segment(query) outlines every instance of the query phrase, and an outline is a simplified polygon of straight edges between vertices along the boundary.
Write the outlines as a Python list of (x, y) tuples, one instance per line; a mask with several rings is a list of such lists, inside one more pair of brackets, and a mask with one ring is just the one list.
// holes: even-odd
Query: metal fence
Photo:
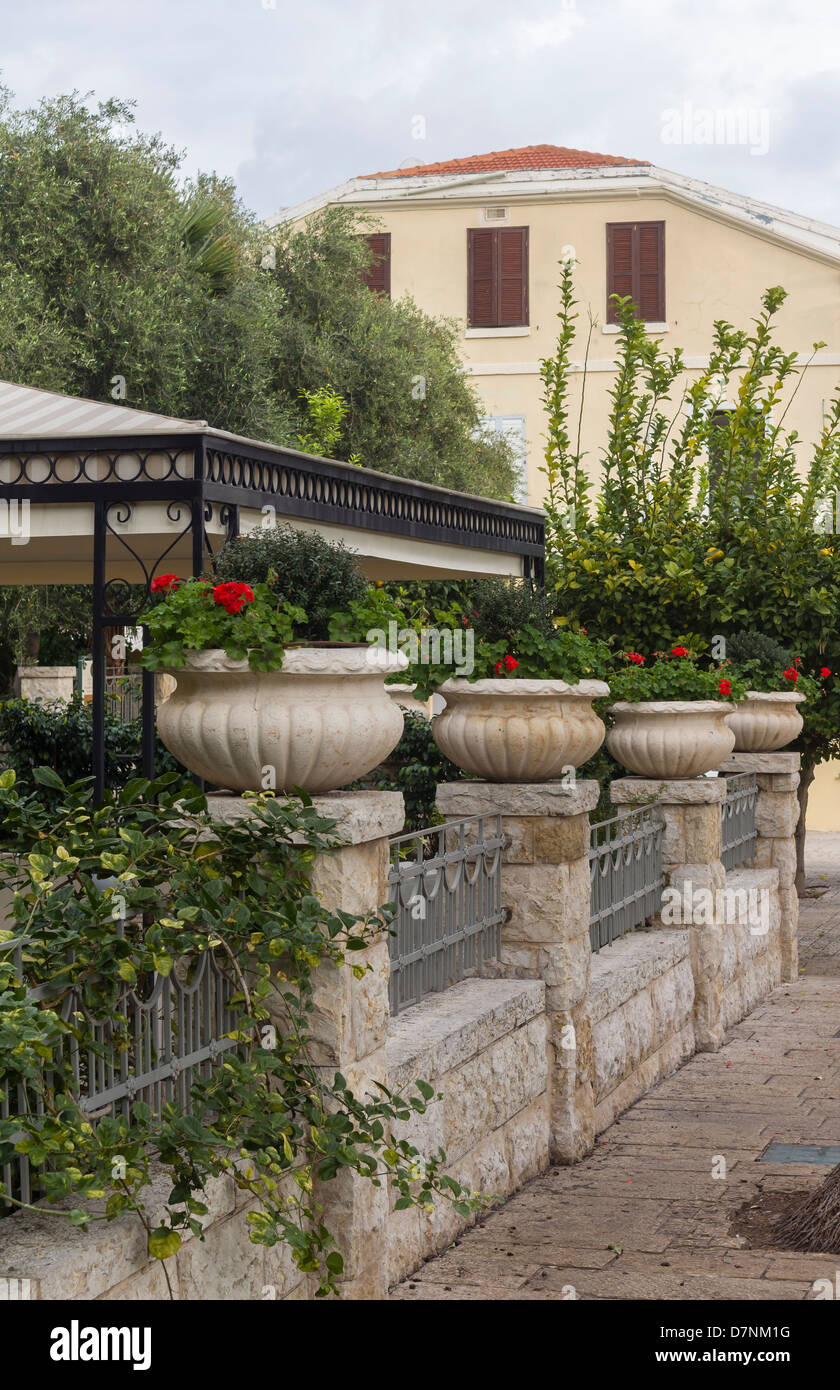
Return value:
[[(64, 1020), (80, 1012), (94, 1047), (81, 1049), (72, 1036), (62, 1043), (76, 1081), (74, 1092), (85, 1115), (130, 1115), (133, 1104), (142, 1100), (158, 1115), (168, 1100), (188, 1110), (192, 1083), (209, 1075), (223, 1053), (239, 1045), (235, 1038), (227, 1036), (235, 1027), (237, 1013), (228, 1007), (236, 986), (222, 971), (212, 951), (203, 952), (195, 961), (177, 960), (168, 978), (156, 973), (125, 991), (106, 1019), (93, 1018), (74, 988), (65, 993), (56, 1008)], [(0, 1168), (3, 1190), (28, 1203), (39, 1196), (25, 1155)], [(0, 1104), (0, 1118), (44, 1113), (44, 1098), (22, 1085)], [(11, 949), (20, 978), (27, 976), (22, 954), (27, 938), (1, 944), (4, 955)], [(28, 990), (29, 999), (42, 1002), (56, 996), (55, 986), (40, 984)], [(0, 1212), (11, 1209), (0, 1195)]]
[(726, 777), (726, 796), (721, 805), (721, 836), (722, 840), (721, 859), (725, 868), (729, 870), (753, 860), (755, 851), (755, 811), (757, 795), (757, 782), (755, 772)]
[(142, 673), (133, 673), (120, 675), (106, 674), (105, 707), (107, 714), (124, 722), (131, 722), (141, 717), (142, 709)]
[(597, 952), (640, 924), (659, 910), (664, 881), (662, 867), (662, 842), (663, 828), (651, 806), (622, 814), (591, 826), (589, 855), (590, 871), (590, 936), (592, 951)]
[(442, 991), (479, 969), (483, 960), (500, 956), (501, 926), (505, 918), (501, 897), (502, 850), (507, 843), (500, 815), (476, 816), (392, 839), (388, 895), (397, 908), (390, 935), (390, 1001), (392, 1016), (430, 993)]

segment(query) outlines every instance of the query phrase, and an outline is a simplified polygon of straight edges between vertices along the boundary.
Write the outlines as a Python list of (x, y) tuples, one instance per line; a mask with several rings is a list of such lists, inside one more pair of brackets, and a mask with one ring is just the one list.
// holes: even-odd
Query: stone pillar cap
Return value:
[(780, 751), (763, 753), (735, 752), (723, 763), (720, 770), (723, 775), (732, 775), (751, 772), (760, 773), (786, 773), (799, 772), (801, 765), (801, 753)]
[(471, 780), (439, 784), (436, 796), (437, 809), (446, 817), (452, 819), (479, 814), (498, 814), (513, 817), (540, 817), (571, 816), (589, 812), (596, 806), (601, 791), (596, 780), (583, 779), (574, 781), (571, 785), (558, 781), (539, 783), (495, 783), (479, 780)]
[(637, 802), (642, 806), (655, 800), (670, 804), (695, 805), (721, 803), (727, 795), (727, 786), (725, 778), (698, 777), (691, 779), (652, 779), (628, 777), (614, 780), (610, 784), (611, 801), (618, 805), (631, 805)]
[[(312, 804), (318, 815), (335, 820), (337, 825), (328, 834), (335, 837), (344, 845), (356, 845), (399, 834), (403, 828), (406, 817), (402, 792), (373, 790), (368, 791), (338, 791), (311, 797)], [(209, 812), (215, 819), (229, 822), (244, 818), (251, 814), (253, 802), (234, 793), (209, 794), (207, 800)]]

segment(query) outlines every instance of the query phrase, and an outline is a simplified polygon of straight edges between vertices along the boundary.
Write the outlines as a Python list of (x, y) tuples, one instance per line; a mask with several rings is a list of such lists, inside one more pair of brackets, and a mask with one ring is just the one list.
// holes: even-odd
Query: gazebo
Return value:
[[(104, 628), (141, 623), (152, 578), (161, 568), (199, 576), (227, 539), (273, 519), (316, 530), (353, 548), (372, 579), (426, 579), (500, 574), (543, 579), (545, 526), (542, 511), (455, 492), (234, 435), (199, 420), (182, 420), (0, 381), (0, 497), (7, 520), (16, 515), (0, 545), (0, 584), (72, 583), (93, 585), (93, 772), (97, 797), (104, 787), (105, 673)], [(146, 776), (154, 772), (154, 677), (143, 672), (143, 768)], [(133, 585), (142, 585), (144, 598), (139, 607), (128, 607)]]

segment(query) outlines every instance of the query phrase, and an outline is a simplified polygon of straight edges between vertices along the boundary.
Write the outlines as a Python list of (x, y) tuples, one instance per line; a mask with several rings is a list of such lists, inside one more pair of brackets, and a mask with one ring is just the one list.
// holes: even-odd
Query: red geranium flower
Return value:
[(174, 587), (176, 589), (180, 582), (180, 577), (174, 574), (167, 574), (156, 577), (151, 583), (150, 590), (152, 593), (159, 592), (167, 592)]
[(509, 654), (503, 658), (505, 668), (510, 672), (518, 668), (519, 663)]
[(678, 657), (682, 657), (686, 658), (690, 655), (688, 650), (685, 647), (677, 646), (672, 649), (672, 655)]
[(627, 652), (625, 659), (635, 664), (640, 665), (644, 664), (645, 659), (644, 656), (636, 652)]
[(728, 697), (731, 693), (731, 684), (727, 679), (722, 679), (719, 683), (719, 692), (723, 695)]
[(822, 667), (820, 671), (820, 678), (825, 679), (832, 674), (830, 668)]
[(252, 588), (247, 584), (235, 581), (230, 581), (217, 586), (213, 590), (213, 599), (215, 603), (223, 606), (228, 613), (236, 615), (246, 604), (254, 601), (254, 594)]
[(792, 683), (796, 683), (798, 679), (798, 673), (794, 667), (791, 667), (782, 673), (784, 678)]
[(797, 657), (795, 658), (794, 659), (794, 665), (798, 667), (801, 663), (802, 659), (801, 657)]

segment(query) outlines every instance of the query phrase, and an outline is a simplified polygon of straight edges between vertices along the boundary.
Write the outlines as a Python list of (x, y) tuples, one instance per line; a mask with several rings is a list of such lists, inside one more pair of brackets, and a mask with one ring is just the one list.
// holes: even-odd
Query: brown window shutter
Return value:
[(528, 324), (528, 228), (481, 229), (468, 229), (468, 326), (473, 328), (488, 327), (523, 326)]
[(640, 223), (638, 229), (638, 297), (639, 315), (642, 320), (649, 323), (664, 322), (665, 316), (664, 291), (664, 222)]
[(612, 324), (618, 321), (617, 307), (612, 299), (613, 295), (632, 296), (634, 291), (633, 280), (633, 224), (607, 224), (607, 321)]
[(618, 321), (617, 310), (611, 295), (630, 296), (636, 305), (639, 318), (646, 322), (664, 322), (665, 316), (664, 242), (664, 222), (607, 224), (607, 322), (614, 323)]
[(372, 262), (368, 271), (363, 273), (361, 278), (370, 290), (390, 298), (391, 288), (391, 233), (371, 234), (365, 237), (372, 254)]
[(497, 326), (497, 234), (495, 230), (468, 229), (468, 322), (470, 327), (488, 327)]
[(528, 324), (528, 228), (504, 228), (494, 232), (499, 239), (498, 254), (498, 326), (524, 326)]

